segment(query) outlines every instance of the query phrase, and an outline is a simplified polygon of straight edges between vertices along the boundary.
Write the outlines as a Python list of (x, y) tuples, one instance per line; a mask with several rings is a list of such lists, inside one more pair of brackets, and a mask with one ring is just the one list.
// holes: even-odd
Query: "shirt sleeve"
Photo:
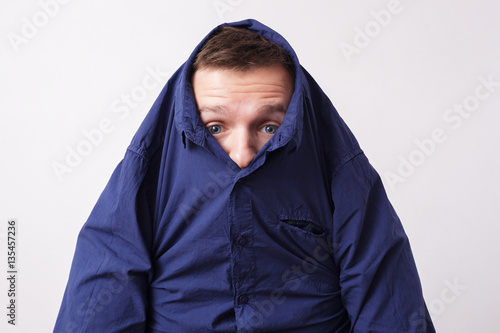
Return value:
[(53, 332), (145, 332), (148, 301), (148, 287), (151, 277), (150, 245), (151, 241), (151, 209), (144, 184), (147, 180), (147, 161), (140, 153), (129, 148), (124, 158), (117, 167), (86, 222), (79, 234), (69, 278), (58, 317)]
[(332, 195), (334, 204), (333, 233), (334, 258), (340, 270), (340, 281), (342, 300), (351, 320), (351, 332), (410, 333), (430, 333), (435, 331), (423, 298), (421, 286), (408, 239), (398, 218), (388, 199), (379, 176), (369, 163), (364, 154), (360, 153), (344, 164), (332, 178)]

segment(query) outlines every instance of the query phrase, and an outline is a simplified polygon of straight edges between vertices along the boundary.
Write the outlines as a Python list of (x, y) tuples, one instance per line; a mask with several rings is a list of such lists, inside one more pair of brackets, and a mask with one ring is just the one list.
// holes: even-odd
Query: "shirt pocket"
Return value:
[(310, 238), (323, 237), (327, 235), (325, 227), (315, 220), (306, 215), (302, 216), (292, 215), (294, 216), (283, 214), (279, 216), (278, 227), (306, 237)]
[(277, 235), (276, 240), (286, 252), (292, 253), (294, 259), (308, 260), (312, 257), (315, 261), (319, 261), (321, 266), (332, 268), (333, 256), (332, 240), (329, 229), (326, 227), (325, 222), (312, 218), (310, 214), (279, 214), (276, 222), (277, 230)]
[[(338, 271), (335, 266), (333, 259), (333, 250), (331, 234), (324, 221), (314, 218), (309, 214), (298, 214), (279, 214), (277, 220), (278, 241), (281, 247), (282, 260), (286, 262), (289, 267), (294, 267), (297, 269), (289, 269), (282, 277), (283, 282), (288, 281), (293, 285), (306, 278), (308, 282), (303, 281), (304, 287), (308, 285), (316, 291), (327, 292), (332, 292), (337, 290)], [(301, 279), (297, 281), (293, 280)]]

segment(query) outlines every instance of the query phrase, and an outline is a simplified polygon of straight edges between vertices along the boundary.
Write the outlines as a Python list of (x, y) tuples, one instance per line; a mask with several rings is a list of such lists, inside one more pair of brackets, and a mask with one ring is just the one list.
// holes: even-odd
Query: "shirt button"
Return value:
[(241, 237), (238, 237), (237, 241), (238, 245), (243, 247), (244, 246), (247, 244), (247, 239), (243, 236), (239, 236)]
[(247, 304), (249, 300), (249, 297), (246, 295), (240, 295), (238, 299), (239, 304)]

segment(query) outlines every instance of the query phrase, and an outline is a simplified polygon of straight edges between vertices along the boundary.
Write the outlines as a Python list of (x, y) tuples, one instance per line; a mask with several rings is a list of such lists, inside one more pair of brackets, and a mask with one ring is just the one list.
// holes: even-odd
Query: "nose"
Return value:
[(242, 169), (248, 166), (255, 156), (260, 148), (258, 147), (257, 138), (253, 136), (247, 130), (241, 130), (231, 134), (233, 137), (231, 141), (228, 153), (231, 159)]

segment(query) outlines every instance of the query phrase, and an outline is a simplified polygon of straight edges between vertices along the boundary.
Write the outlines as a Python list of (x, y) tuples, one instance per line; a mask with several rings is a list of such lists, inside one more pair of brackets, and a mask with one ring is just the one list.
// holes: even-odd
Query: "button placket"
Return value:
[(244, 314), (242, 308), (250, 304), (255, 281), (255, 271), (256, 267), (253, 245), (253, 211), (250, 188), (246, 187), (241, 181), (236, 183), (231, 194), (230, 201), (230, 230), (231, 240), (232, 274), (235, 299), (235, 312), (237, 321), (247, 319), (238, 318)]

